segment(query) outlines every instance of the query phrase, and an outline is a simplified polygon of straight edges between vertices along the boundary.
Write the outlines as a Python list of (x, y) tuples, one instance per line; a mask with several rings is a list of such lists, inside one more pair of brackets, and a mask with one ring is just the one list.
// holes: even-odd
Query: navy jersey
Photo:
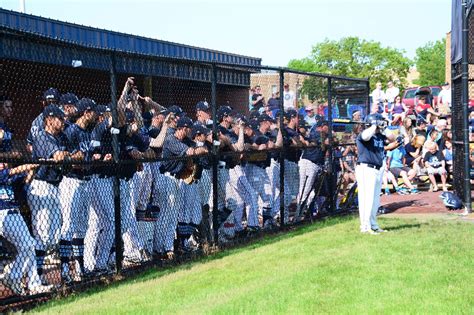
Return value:
[(4, 132), (3, 139), (1, 139), (0, 144), (0, 152), (11, 152), (12, 150), (12, 143), (13, 133), (5, 124), (1, 123), (0, 123), (0, 130), (1, 128)]
[[(219, 156), (220, 161), (222, 161), (226, 163), (225, 167), (229, 169), (234, 167), (240, 163), (240, 159), (238, 155), (230, 153), (233, 152), (232, 148), (228, 146), (225, 147), (221, 148), (221, 152), (225, 154)], [(229, 138), (232, 144), (234, 144), (238, 142), (238, 135), (237, 135), (231, 130), (229, 130), (222, 126), (218, 126), (218, 129), (221, 133)]]
[(320, 165), (324, 165), (325, 162), (326, 150), (323, 150), (322, 145), (324, 140), (321, 136), (321, 133), (314, 128), (312, 128), (309, 134), (307, 139), (309, 143), (309, 147), (305, 148), (303, 151), (302, 158), (310, 161), (316, 164)]
[[(270, 166), (271, 162), (271, 157), (269, 153), (265, 150), (263, 151), (257, 151), (247, 154), (246, 158), (246, 162), (264, 168)], [(245, 137), (245, 141), (246, 143), (259, 145), (263, 144), (267, 144), (271, 139), (265, 135), (259, 132), (255, 132), (257, 133), (252, 137)]]
[(41, 112), (33, 121), (28, 135), (27, 136), (27, 141), (29, 144), (33, 144), (35, 139), (42, 130), (44, 130), (44, 122), (43, 115)]
[(25, 176), (22, 174), (11, 176), (9, 175), (10, 169), (6, 168), (0, 171), (0, 210), (10, 209), (19, 207), (15, 198), (15, 194), (13, 184), (18, 181), (23, 181)]
[(165, 160), (161, 162), (160, 171), (163, 173), (168, 172), (174, 176), (179, 177), (180, 173), (184, 171), (186, 167), (186, 160), (167, 160), (165, 159), (176, 157), (184, 157), (189, 147), (188, 145), (176, 138), (174, 134), (167, 134), (163, 145), (163, 149), (162, 156)]
[[(72, 155), (79, 151), (83, 153), (85, 162), (89, 162), (92, 161), (92, 155), (94, 148), (92, 144), (92, 131), (81, 128), (78, 124), (70, 124), (68, 128), (64, 131), (64, 135), (65, 135), (68, 141), (68, 145), (67, 149)], [(69, 175), (75, 177), (79, 177), (91, 175), (91, 169), (89, 165), (84, 165), (82, 166), (74, 166), (71, 170)]]
[[(120, 128), (119, 139), (120, 151), (121, 159), (126, 160), (131, 160), (130, 152), (136, 149), (141, 152), (145, 152), (147, 150), (149, 143), (149, 137), (148, 137), (140, 132), (131, 135), (127, 135), (127, 130), (128, 126), (126, 125)], [(128, 180), (132, 178), (140, 165), (138, 161), (134, 163), (123, 163), (119, 169), (119, 177), (122, 179)]]
[(357, 138), (356, 142), (358, 150), (358, 163), (364, 163), (374, 165), (381, 168), (385, 155), (384, 147), (386, 140), (386, 136), (380, 133), (376, 133), (367, 141), (362, 140), (361, 133)]
[[(54, 154), (59, 151), (67, 151), (67, 144), (66, 137), (62, 134), (55, 136), (47, 132), (43, 128), (37, 135), (34, 139), (32, 149), (33, 147), (33, 160), (44, 159), (52, 159)], [(35, 177), (35, 179), (46, 181), (57, 184), (61, 181), (62, 177), (62, 170), (61, 166), (57, 165), (41, 165), (37, 170)]]
[(285, 130), (283, 138), (283, 148), (284, 158), (289, 161), (297, 163), (300, 157), (301, 153), (300, 149), (293, 147), (292, 146), (292, 140), (298, 140), (299, 138), (299, 133), (295, 130), (285, 126)]
[[(110, 132), (110, 128), (108, 125), (108, 121), (104, 120), (104, 121), (96, 125), (91, 134), (91, 144), (92, 150), (91, 154), (100, 154), (102, 160), (106, 154), (113, 154), (112, 140), (112, 136)], [(108, 165), (96, 165), (91, 169), (91, 173), (97, 174), (101, 176), (109, 177), (115, 174), (114, 168)]]

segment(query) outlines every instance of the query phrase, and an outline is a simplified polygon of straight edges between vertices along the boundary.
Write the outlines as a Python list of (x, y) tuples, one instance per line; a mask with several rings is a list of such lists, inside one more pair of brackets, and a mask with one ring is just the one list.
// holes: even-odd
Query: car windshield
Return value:
[(405, 95), (404, 98), (414, 98), (415, 96), (416, 89), (410, 89), (412, 90), (407, 90)]

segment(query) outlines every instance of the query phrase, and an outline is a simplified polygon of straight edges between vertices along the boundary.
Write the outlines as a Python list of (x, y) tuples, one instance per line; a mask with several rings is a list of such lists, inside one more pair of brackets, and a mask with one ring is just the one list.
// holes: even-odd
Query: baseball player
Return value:
[[(44, 120), (41, 112), (33, 121), (28, 135), (27, 136), (27, 141), (29, 150), (31, 150), (34, 139), (39, 133), (40, 131), (44, 129)], [(42, 103), (44, 107), (51, 105), (58, 105), (59, 100), (60, 98), (60, 94), (58, 90), (54, 88), (48, 88), (43, 94), (43, 99)]]
[[(299, 175), (298, 168), (298, 162), (302, 151), (294, 147), (303, 145), (297, 129), (298, 123), (298, 114), (296, 110), (291, 109), (284, 113), (284, 123), (285, 123), (283, 136), (284, 158), (285, 167), (284, 168), (284, 185), (285, 190), (284, 197), (284, 222), (289, 222), (289, 206), (298, 193), (298, 179)], [(280, 179), (279, 181), (280, 166), (276, 159), (273, 164), (274, 168), (272, 172), (274, 180), (275, 190), (273, 202), (272, 219), (268, 222), (270, 223), (280, 215), (280, 205), (279, 201), (280, 193)]]
[[(53, 249), (57, 246), (61, 232), (61, 209), (59, 189), (59, 185), (62, 179), (62, 166), (45, 164), (39, 167), (33, 180), (28, 188), (27, 199), (32, 215), (33, 234), (36, 240), (36, 252), (38, 273), (44, 283), (43, 271), (44, 259), (47, 250)], [(82, 152), (77, 152), (72, 154), (67, 151), (67, 141), (62, 133), (64, 126), (64, 114), (58, 106), (54, 105), (48, 105), (43, 111), (42, 115), (44, 118), (44, 129), (40, 131), (34, 139), (32, 144), (33, 160), (45, 160), (55, 162), (67, 162), (82, 158)]]
[[(92, 173), (89, 166), (81, 165), (73, 165), (69, 172), (65, 174), (59, 186), (62, 218), (62, 224), (60, 242), (61, 274), (62, 278), (66, 283), (71, 282), (69, 262), (72, 253), (75, 263), (75, 274), (74, 281), (80, 281), (84, 271), (84, 240), (88, 226), (89, 210), (91, 199), (91, 188), (90, 181)], [(87, 162), (92, 161), (91, 131), (96, 121), (96, 105), (93, 100), (86, 98), (82, 98), (77, 104), (77, 113), (78, 117), (75, 123), (70, 125), (64, 132), (69, 144), (67, 149), (71, 154), (75, 154), (77, 158)]]
[(329, 141), (327, 137), (327, 124), (321, 120), (318, 120), (309, 133), (307, 140), (306, 148), (303, 151), (299, 164), (299, 191), (297, 201), (297, 210), (295, 216), (295, 221), (299, 221), (302, 220), (304, 212), (312, 202), (315, 196), (313, 189), (317, 177), (322, 171), (324, 167)]
[[(384, 133), (387, 123), (381, 114), (371, 114), (366, 117), (365, 121), (367, 128), (359, 134), (356, 140), (357, 148), (359, 156), (355, 172), (358, 185), (358, 194), (360, 225), (360, 230), (362, 233), (375, 234), (386, 231), (379, 227), (376, 219), (376, 215), (380, 204), (380, 195), (383, 171), (384, 163), (385, 150), (391, 150), (399, 146), (403, 139), (398, 139), (392, 143), (388, 143), (388, 138)], [(390, 134), (390, 141), (394, 137)]]
[[(182, 226), (178, 231), (178, 238), (185, 247), (191, 234), (187, 228), (189, 222), (195, 223), (199, 224), (201, 210), (196, 186), (188, 185), (188, 188), (184, 187), (181, 179), (188, 170), (188, 160), (176, 159), (192, 155), (196, 155), (206, 153), (207, 149), (203, 147), (193, 147), (186, 144), (190, 142), (186, 140), (191, 131), (192, 125), (192, 121), (188, 117), (184, 116), (177, 120), (176, 129), (170, 128), (163, 145), (163, 161), (160, 168), (161, 173), (166, 177), (166, 190), (162, 193), (166, 193), (169, 199), (168, 208), (163, 208), (160, 213), (161, 217), (157, 220), (158, 242), (156, 251), (166, 253), (167, 257), (172, 258), (174, 250), (173, 246), (175, 230), (179, 220)], [(195, 194), (186, 196), (183, 191), (189, 191)]]
[(24, 174), (36, 168), (38, 165), (24, 165), (13, 168), (8, 168), (7, 164), (2, 164), (0, 174), (0, 235), (13, 245), (17, 252), (14, 261), (5, 268), (5, 272), (0, 275), (0, 282), (12, 290), (14, 294), (22, 295), (26, 294), (22, 284), (22, 280), (26, 275), (28, 278), (27, 289), (30, 294), (35, 294), (48, 292), (52, 290), (53, 285), (43, 285), (38, 275), (37, 270), (35, 254), (35, 240), (31, 235), (25, 222), (22, 216), (19, 212), (18, 205), (15, 199), (12, 183), (17, 180), (24, 180)]

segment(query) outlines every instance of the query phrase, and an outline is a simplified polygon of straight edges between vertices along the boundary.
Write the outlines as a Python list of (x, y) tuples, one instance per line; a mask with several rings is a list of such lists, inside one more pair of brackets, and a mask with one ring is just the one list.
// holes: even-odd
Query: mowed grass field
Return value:
[(84, 293), (66, 299), (54, 301), (33, 310), (33, 312), (57, 314), (135, 314), (178, 313), (187, 314), (204, 313), (227, 314), (240, 313), (263, 314), (344, 313), (348, 314), (369, 313), (474, 313), (474, 224), (456, 221), (385, 218), (380, 219), (381, 225), (391, 231), (380, 235), (363, 235), (358, 232), (358, 220), (354, 217), (331, 219), (298, 229), (287, 234), (268, 237), (245, 247), (226, 251), (199, 261), (165, 270), (152, 270), (131, 280), (103, 288), (96, 288)]

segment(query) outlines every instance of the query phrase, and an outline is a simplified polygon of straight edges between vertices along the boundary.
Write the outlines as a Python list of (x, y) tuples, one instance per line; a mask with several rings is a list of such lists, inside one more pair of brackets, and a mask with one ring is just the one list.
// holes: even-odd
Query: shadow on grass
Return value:
[(259, 236), (206, 256), (199, 256), (195, 259), (182, 262), (178, 264), (171, 264), (165, 267), (156, 265), (149, 266), (147, 270), (143, 269), (135, 272), (131, 275), (124, 274), (125, 278), (111, 283), (105, 287), (103, 284), (94, 284), (88, 287), (83, 291), (77, 291), (70, 295), (65, 297), (58, 296), (39, 306), (35, 310), (40, 311), (55, 306), (59, 306), (103, 292), (131, 283), (139, 283), (159, 278), (184, 270), (188, 270), (197, 265), (225, 258), (226, 257), (238, 254), (242, 252), (255, 249), (272, 244), (301, 235), (338, 224), (348, 222), (354, 219), (355, 215), (346, 215), (342, 216), (324, 218), (311, 224), (310, 222), (301, 225), (288, 227), (284, 230)]
[(389, 231), (393, 231), (405, 229), (415, 228), (419, 228), (423, 225), (428, 225), (428, 223), (418, 223), (416, 224), (406, 224), (398, 225), (393, 227), (387, 228)]

